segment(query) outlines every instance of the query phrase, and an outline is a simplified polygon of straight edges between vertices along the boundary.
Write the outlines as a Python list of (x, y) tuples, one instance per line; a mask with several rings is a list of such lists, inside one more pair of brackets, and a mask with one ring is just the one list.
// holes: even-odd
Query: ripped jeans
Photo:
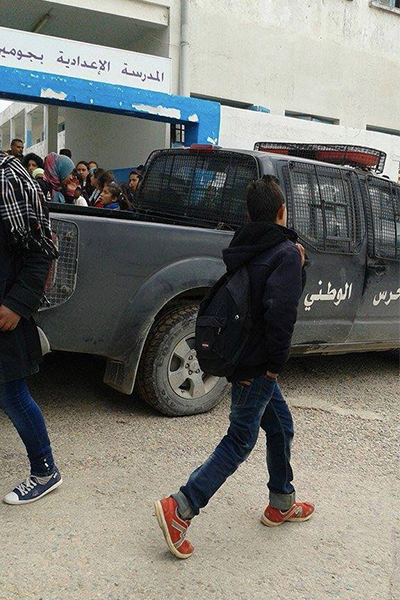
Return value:
[(289, 509), (295, 501), (295, 491), (292, 485), (293, 474), (290, 464), (290, 455), (291, 443), (294, 435), (293, 422), (289, 407), (284, 399), (277, 381), (271, 381), (263, 375), (252, 380), (249, 385), (237, 382), (232, 383), (232, 399), (230, 417), (230, 425), (228, 431), (209, 458), (191, 474), (187, 482), (174, 497), (178, 503), (179, 514), (185, 519), (189, 519), (198, 514), (201, 508), (205, 507), (210, 499), (226, 480), (248, 457), (255, 445), (261, 428), (266, 433), (266, 462), (269, 475), (268, 486), (271, 506), (283, 510)]
[(3, 409), (17, 430), (26, 448), (31, 467), (31, 474), (38, 476), (46, 476), (52, 474), (55, 468), (49, 439), (43, 416), (38, 406), (31, 397), (26, 383), (24, 379), (20, 379), (15, 381), (0, 383), (0, 408)]

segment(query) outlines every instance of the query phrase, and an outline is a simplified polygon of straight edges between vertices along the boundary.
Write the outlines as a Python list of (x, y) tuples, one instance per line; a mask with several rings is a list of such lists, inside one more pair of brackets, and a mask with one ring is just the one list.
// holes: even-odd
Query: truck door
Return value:
[(365, 283), (361, 302), (357, 312), (351, 339), (358, 342), (382, 342), (399, 346), (400, 332), (400, 291), (399, 270), (400, 248), (400, 186), (387, 180), (371, 176), (366, 178), (362, 181), (368, 236), (368, 254), (365, 275)]
[(345, 343), (353, 325), (358, 304), (361, 297), (364, 279), (364, 267), (366, 258), (365, 235), (365, 226), (362, 214), (362, 202), (359, 182), (353, 170), (296, 161), (286, 163), (282, 162), (282, 172), (288, 207), (288, 225), (297, 231), (301, 242), (305, 247), (309, 261), (307, 272), (307, 283), (299, 305), (298, 319), (293, 340), (296, 345), (311, 345), (315, 347), (326, 344), (330, 345)]

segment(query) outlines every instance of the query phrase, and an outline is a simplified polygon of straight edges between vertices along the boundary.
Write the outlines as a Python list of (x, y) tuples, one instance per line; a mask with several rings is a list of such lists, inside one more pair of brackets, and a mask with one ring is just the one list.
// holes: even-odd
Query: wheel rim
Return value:
[(174, 393), (183, 398), (192, 399), (197, 399), (211, 392), (219, 382), (220, 378), (202, 372), (197, 360), (196, 350), (194, 348), (194, 335), (191, 334), (181, 339), (173, 350), (171, 356), (168, 367), (168, 381)]

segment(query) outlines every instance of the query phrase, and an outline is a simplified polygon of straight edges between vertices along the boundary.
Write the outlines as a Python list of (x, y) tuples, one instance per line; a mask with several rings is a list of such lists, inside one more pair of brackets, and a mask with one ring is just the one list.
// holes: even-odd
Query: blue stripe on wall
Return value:
[(68, 106), (129, 115), (135, 117), (170, 123), (184, 123), (186, 130), (186, 144), (197, 143), (211, 143), (218, 144), (220, 129), (220, 103), (173, 95), (99, 82), (93, 82), (81, 79), (0, 66), (0, 97), (25, 101)]

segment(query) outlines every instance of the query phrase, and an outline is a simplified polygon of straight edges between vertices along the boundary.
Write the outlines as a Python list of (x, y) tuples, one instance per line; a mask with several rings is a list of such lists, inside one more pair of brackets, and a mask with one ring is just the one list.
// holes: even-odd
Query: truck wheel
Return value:
[(222, 399), (227, 383), (225, 379), (204, 374), (199, 367), (194, 349), (195, 323), (198, 308), (197, 304), (192, 303), (177, 308), (167, 314), (154, 325), (146, 342), (139, 369), (138, 378), (138, 385), (140, 394), (146, 402), (168, 416), (177, 416), (192, 415), (208, 411), (217, 405)]

